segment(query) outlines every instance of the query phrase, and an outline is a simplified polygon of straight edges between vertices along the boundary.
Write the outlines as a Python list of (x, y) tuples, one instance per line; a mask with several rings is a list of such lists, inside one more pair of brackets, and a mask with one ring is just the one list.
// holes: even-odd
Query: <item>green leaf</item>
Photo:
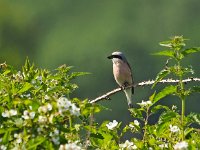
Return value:
[(27, 150), (34, 149), (38, 148), (36, 147), (43, 143), (46, 139), (43, 137), (37, 137), (35, 138), (34, 138), (28, 141), (27, 146)]
[(191, 92), (193, 93), (196, 92), (200, 92), (200, 86), (195, 86), (191, 88)]
[(164, 122), (168, 122), (173, 118), (177, 117), (177, 113), (172, 111), (166, 111), (164, 112), (160, 115), (160, 117), (158, 123), (160, 124)]
[(162, 90), (162, 91), (155, 95), (154, 100), (153, 98), (153, 103), (157, 102), (158, 101), (168, 95), (172, 94), (176, 92), (177, 88), (176, 86), (171, 85), (166, 87)]
[(190, 122), (199, 124), (200, 126), (200, 114), (195, 113), (191, 113), (186, 117), (189, 118), (191, 121)]
[(155, 106), (151, 109), (152, 114), (153, 113), (156, 113), (157, 111), (165, 109), (163, 110), (170, 110), (167, 106), (161, 105), (157, 105)]
[(183, 50), (181, 53), (185, 56), (187, 56), (187, 55), (195, 53), (200, 51), (200, 47), (194, 47), (196, 48), (191, 48)]
[(174, 57), (174, 52), (171, 50), (165, 50), (163, 51), (158, 52), (151, 54), (153, 55), (166, 56), (175, 58)]
[(171, 48), (172, 46), (172, 41), (162, 41), (164, 42), (160, 42), (159, 45), (162, 46)]
[(130, 108), (131, 115), (136, 118), (141, 119), (143, 119), (142, 110), (134, 108), (132, 108), (131, 110)]
[(169, 129), (170, 122), (165, 122), (158, 124), (156, 131), (157, 136), (161, 136), (164, 137), (165, 136), (164, 132), (165, 134), (165, 131)]
[(91, 74), (87, 72), (75, 72), (71, 73), (71, 74), (69, 78), (70, 79), (74, 79), (75, 77)]
[(94, 134), (95, 133), (91, 133), (90, 136), (91, 137), (100, 139), (104, 139), (105, 138), (101, 135), (103, 134), (98, 133)]
[(155, 82), (152, 87), (153, 88), (156, 84), (170, 73), (170, 70), (168, 69), (164, 69), (160, 71), (156, 77)]
[(25, 83), (23, 86), (17, 93), (22, 93), (27, 91), (31, 88), (33, 87), (30, 83), (26, 82)]

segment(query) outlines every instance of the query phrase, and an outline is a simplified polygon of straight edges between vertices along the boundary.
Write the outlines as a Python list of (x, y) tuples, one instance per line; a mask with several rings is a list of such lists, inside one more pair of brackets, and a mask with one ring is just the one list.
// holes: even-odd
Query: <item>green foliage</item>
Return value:
[[(158, 92), (153, 92), (149, 99), (138, 104), (136, 108), (128, 109), (134, 119), (123, 127), (121, 123), (115, 120), (110, 122), (106, 120), (101, 123), (97, 123), (94, 118), (96, 113), (101, 113), (103, 107), (99, 105), (89, 103), (88, 100), (81, 100), (77, 98), (72, 98), (71, 93), (79, 87), (73, 81), (78, 77), (87, 74), (83, 72), (71, 72), (72, 67), (63, 65), (51, 72), (45, 69), (38, 69), (27, 59), (21, 71), (18, 71), (4, 63), (0, 65), (0, 144), (0, 149), (26, 149), (33, 150), (46, 149), (50, 150), (57, 149), (62, 150), (73, 149), (77, 150), (82, 149), (100, 149), (104, 150), (111, 149), (119, 149), (123, 150), (130, 149), (200, 149), (200, 136), (199, 132), (200, 120), (200, 115), (196, 113), (191, 113), (185, 116), (185, 102), (189, 95), (199, 92), (199, 86), (185, 86), (183, 82), (183, 78), (194, 72), (191, 67), (184, 67), (182, 64), (183, 59), (189, 55), (199, 51), (199, 48), (190, 48), (184, 49), (185, 45), (185, 39), (181, 36), (176, 36), (169, 41), (161, 42), (160, 45), (170, 49), (156, 53), (156, 55), (167, 56), (168, 61), (174, 60), (170, 67), (167, 63), (164, 69), (161, 70), (155, 78), (155, 82), (154, 87), (163, 79), (169, 76), (180, 81), (175, 85), (167, 85)], [(182, 103), (181, 112), (174, 104), (171, 108), (157, 103), (169, 95), (173, 95), (178, 97)], [(121, 141), (128, 132), (133, 135), (129, 140)], [(159, 117), (154, 123), (150, 123), (153, 116)]]

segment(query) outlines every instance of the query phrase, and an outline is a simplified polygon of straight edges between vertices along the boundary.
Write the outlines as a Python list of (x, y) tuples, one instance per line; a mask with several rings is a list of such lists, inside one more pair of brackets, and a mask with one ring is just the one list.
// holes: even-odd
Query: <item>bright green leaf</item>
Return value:
[(38, 138), (34, 138), (28, 141), (27, 146), (27, 150), (36, 149), (37, 147), (38, 146), (43, 143), (46, 139), (43, 137), (36, 137)]
[(196, 48), (191, 48), (183, 50), (181, 53), (185, 56), (187, 56), (187, 55), (195, 53), (200, 51), (200, 47), (194, 47)]
[(172, 111), (167, 111), (163, 112), (160, 116), (159, 120), (159, 124), (164, 122), (168, 122), (173, 118), (177, 117), (177, 113)]
[(151, 110), (152, 113), (156, 113), (157, 111), (161, 110), (165, 109), (163, 110), (168, 110), (170, 109), (166, 106), (162, 105), (157, 105), (155, 106), (151, 109)]
[(33, 87), (30, 83), (26, 82), (25, 83), (23, 86), (17, 93), (22, 93), (27, 91), (31, 88)]
[(174, 57), (174, 52), (171, 50), (164, 50), (166, 51), (162, 51), (154, 53), (153, 54), (153, 55), (166, 56), (175, 58)]
[(168, 95), (175, 93), (177, 88), (176, 86), (171, 85), (164, 88), (164, 89), (157, 94), (155, 96), (153, 100), (154, 103), (158, 101)]
[(170, 70), (168, 69), (164, 69), (160, 71), (156, 77), (155, 82), (152, 87), (153, 88), (156, 84), (170, 73)]

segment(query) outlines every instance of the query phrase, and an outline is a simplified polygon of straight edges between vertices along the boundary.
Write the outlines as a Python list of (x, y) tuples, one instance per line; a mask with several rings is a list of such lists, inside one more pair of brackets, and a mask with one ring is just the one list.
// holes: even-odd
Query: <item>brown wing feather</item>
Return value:
[[(132, 74), (132, 70), (129, 63), (127, 62), (126, 62), (131, 72), (132, 84), (134, 83)], [(134, 94), (134, 87), (132, 87), (132, 94)]]

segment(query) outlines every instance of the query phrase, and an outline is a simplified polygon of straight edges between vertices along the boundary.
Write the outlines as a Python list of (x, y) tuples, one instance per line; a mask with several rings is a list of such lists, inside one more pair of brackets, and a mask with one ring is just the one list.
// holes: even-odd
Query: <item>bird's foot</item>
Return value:
[(127, 88), (125, 87), (127, 86), (123, 85), (119, 87), (122, 89), (120, 90), (125, 90)]
[(133, 108), (133, 104), (128, 104), (129, 109)]

